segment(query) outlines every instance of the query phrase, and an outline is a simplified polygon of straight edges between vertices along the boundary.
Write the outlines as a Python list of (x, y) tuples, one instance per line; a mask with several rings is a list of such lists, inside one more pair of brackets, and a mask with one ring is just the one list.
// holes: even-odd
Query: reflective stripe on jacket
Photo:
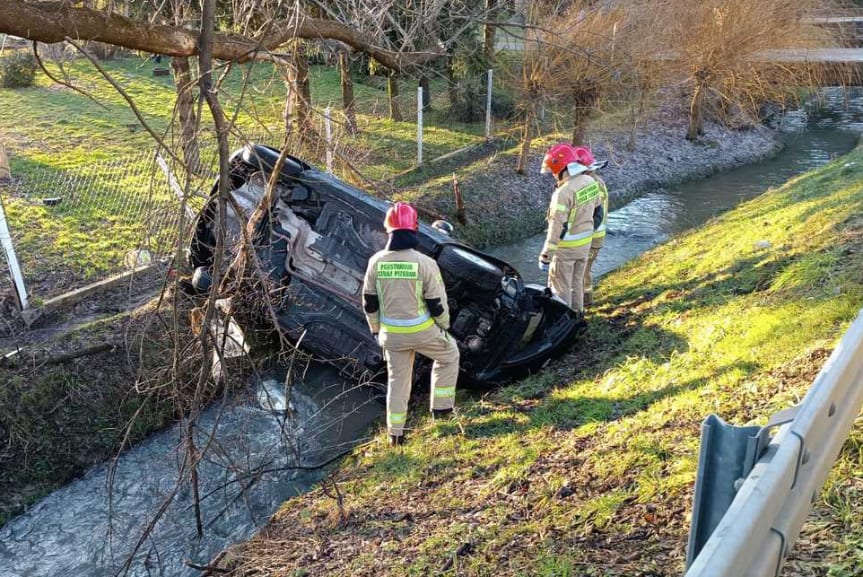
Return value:
[(555, 190), (550, 203), (548, 217), (548, 230), (543, 250), (543, 254), (550, 254), (559, 248), (575, 248), (591, 245), (593, 238), (593, 211), (601, 202), (602, 189), (597, 181), (590, 176), (582, 174), (567, 180)]
[(604, 245), (606, 233), (606, 223), (608, 215), (609, 203), (609, 199), (607, 187), (603, 179), (594, 175), (593, 178), (597, 181), (600, 186), (603, 211), (602, 221), (599, 226), (594, 231), (591, 244), (591, 248), (602, 248)]
[[(380, 304), (379, 310), (373, 313), (366, 313), (367, 321), (373, 333), (383, 330), (389, 333), (415, 333), (428, 329), (436, 323), (444, 329), (449, 329), (449, 313), (445, 289), (437, 263), (429, 257), (413, 249), (394, 251), (385, 250), (374, 254), (369, 261), (364, 281), (364, 295), (377, 295)], [(439, 299), (443, 307), (443, 313), (433, 318), (426, 305), (426, 299)]]

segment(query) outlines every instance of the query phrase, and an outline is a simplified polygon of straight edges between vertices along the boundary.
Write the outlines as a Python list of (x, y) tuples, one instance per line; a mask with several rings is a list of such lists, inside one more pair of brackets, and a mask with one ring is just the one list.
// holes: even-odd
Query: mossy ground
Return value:
[[(347, 458), (333, 474), (343, 498), (340, 506), (329, 487), (288, 501), (261, 535), (235, 551), (236, 574), (297, 575), (458, 575), (463, 576), (682, 575), (701, 423), (711, 412), (734, 424), (765, 423), (770, 414), (799, 402), (863, 301), (863, 153), (859, 151), (803, 176), (651, 251), (602, 280), (586, 337), (569, 355), (550, 364), (542, 373), (480, 398), (461, 396), (459, 422), (432, 422), (417, 410), (408, 424), (413, 428), (407, 446), (392, 450), (382, 441)], [(863, 471), (863, 430), (858, 425), (845, 445), (786, 572), (791, 575), (853, 575), (863, 562), (859, 501)]]

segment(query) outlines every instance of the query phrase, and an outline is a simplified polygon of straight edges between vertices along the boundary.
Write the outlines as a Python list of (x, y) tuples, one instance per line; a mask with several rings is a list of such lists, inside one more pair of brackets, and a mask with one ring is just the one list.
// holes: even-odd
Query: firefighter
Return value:
[(600, 187), (601, 209), (595, 209), (594, 216), (594, 229), (584, 277), (583, 305), (588, 308), (593, 301), (592, 266), (605, 242), (606, 230), (606, 223), (608, 212), (608, 191), (605, 182), (596, 172), (607, 165), (607, 161), (596, 162), (589, 148), (585, 147), (576, 147), (576, 153), (579, 158), (579, 162), (587, 165), (588, 169), (585, 174), (596, 180)]
[(402, 445), (412, 383), (414, 360), (416, 352), (433, 360), (431, 379), (431, 411), (436, 418), (452, 414), (454, 406), (456, 383), (459, 370), (459, 350), (454, 339), (448, 332), (450, 320), (446, 291), (437, 262), (416, 250), (418, 243), (418, 222), (416, 210), (410, 204), (398, 202), (387, 211), (384, 223), (389, 239), (386, 248), (372, 256), (365, 275), (363, 293), (363, 305), (369, 326), (383, 350), (388, 372), (387, 423), (390, 445)]
[(579, 156), (578, 150), (569, 144), (561, 143), (551, 147), (543, 159), (540, 173), (550, 173), (555, 177), (556, 186), (548, 210), (548, 232), (539, 259), (539, 268), (549, 272), (548, 284), (552, 291), (577, 313), (583, 313), (584, 308), (583, 301), (584, 277), (594, 232), (594, 211), (601, 211), (602, 203), (600, 186), (596, 179), (586, 174), (590, 167), (583, 163), (588, 159)]

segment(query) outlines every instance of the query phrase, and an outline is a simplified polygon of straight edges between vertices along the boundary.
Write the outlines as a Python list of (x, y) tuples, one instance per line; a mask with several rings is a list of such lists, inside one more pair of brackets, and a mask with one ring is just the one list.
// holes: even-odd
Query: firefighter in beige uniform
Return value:
[(602, 210), (599, 182), (584, 173), (590, 167), (581, 163), (575, 148), (566, 144), (559, 144), (550, 148), (543, 161), (541, 172), (554, 174), (558, 187), (553, 193), (548, 212), (548, 233), (539, 260), (540, 269), (549, 271), (548, 283), (552, 291), (576, 312), (583, 312), (584, 277), (594, 232), (594, 213)]
[(607, 187), (604, 181), (595, 171), (606, 166), (608, 161), (596, 161), (588, 147), (576, 147), (576, 153), (582, 163), (587, 164), (588, 168), (585, 174), (596, 180), (600, 187), (601, 211), (594, 211), (594, 230), (584, 276), (584, 283), (583, 302), (585, 307), (591, 306), (593, 300), (592, 267), (600, 251), (604, 246), (606, 234), (606, 222), (608, 214), (608, 206), (609, 200)]
[(446, 293), (437, 262), (414, 249), (418, 244), (416, 210), (406, 203), (396, 203), (386, 213), (385, 226), (389, 236), (387, 247), (374, 255), (369, 261), (364, 284), (364, 309), (370, 329), (383, 349), (388, 371), (387, 415), (388, 432), (391, 444), (401, 444), (404, 439), (404, 432), (411, 389), (415, 354), (419, 353), (434, 360), (431, 376), (431, 410), (436, 417), (451, 413), (454, 407), (455, 391), (459, 368), (459, 352), (456, 342), (447, 332), (449, 325), (449, 313)]

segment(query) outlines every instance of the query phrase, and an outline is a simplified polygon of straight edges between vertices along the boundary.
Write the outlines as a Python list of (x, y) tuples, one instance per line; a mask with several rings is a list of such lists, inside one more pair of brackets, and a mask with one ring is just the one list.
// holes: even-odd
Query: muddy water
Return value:
[[(183, 465), (177, 427), (158, 433), (121, 456), (112, 477), (106, 465), (94, 468), (80, 479), (55, 492), (0, 529), (0, 577), (101, 577), (119, 573), (158, 509), (175, 493), (163, 516), (129, 565), (129, 576), (167, 576), (200, 575), (186, 563), (207, 564), (222, 548), (250, 537), (286, 499), (305, 491), (320, 478), (321, 472), (298, 471), (296, 466), (315, 466), (360, 441), (371, 422), (381, 414), (381, 404), (367, 391), (341, 381), (337, 373), (326, 367), (315, 367), (301, 383), (296, 384), (288, 400), (278, 373), (271, 373), (266, 380), (256, 383), (253, 392), (212, 407), (202, 416), (197, 432), (197, 446), (211, 445), (199, 469), (204, 536), (198, 539), (189, 482), (176, 483)], [(284, 406), (289, 405), (294, 416), (287, 419)]]
[[(46, 497), (27, 512), (0, 528), (0, 577), (68, 576), (73, 577), (99, 577), (118, 574), (158, 509), (175, 493), (163, 516), (130, 563), (128, 575), (167, 576), (199, 575), (186, 562), (204, 564), (226, 546), (248, 538), (287, 498), (304, 491), (320, 479), (321, 472), (299, 471), (297, 465), (315, 465), (361, 440), (373, 420), (382, 414), (382, 405), (369, 393), (342, 381), (333, 371), (323, 367), (312, 369), (287, 400), (276, 382), (254, 382), (253, 391), (207, 410), (197, 431), (198, 445), (211, 444), (200, 470), (204, 536), (197, 538), (189, 483), (176, 484), (182, 464), (177, 428), (161, 432), (122, 455), (111, 477), (106, 466), (96, 467), (80, 479)], [(828, 111), (793, 115), (785, 120), (785, 148), (776, 158), (697, 182), (648, 193), (611, 212), (608, 223), (609, 237), (595, 267), (599, 275), (613, 269), (676, 233), (695, 226), (749, 198), (852, 149), (863, 129), (863, 95), (853, 95), (846, 110), (841, 92), (827, 96)], [(543, 240), (542, 235), (489, 251), (513, 263), (529, 281), (546, 282), (535, 263)], [(286, 419), (283, 410), (290, 403), (294, 418)], [(284, 376), (274, 373), (266, 376), (278, 380)]]
[[(745, 200), (755, 197), (771, 187), (780, 185), (796, 175), (822, 165), (852, 149), (863, 131), (863, 91), (852, 94), (846, 109), (844, 96), (839, 90), (827, 94), (821, 108), (796, 113), (784, 118), (782, 129), (785, 147), (776, 157), (701, 180), (647, 193), (610, 212), (607, 223), (608, 233), (605, 245), (594, 266), (595, 277), (603, 275), (680, 232), (696, 227)], [(537, 259), (544, 241), (544, 233), (509, 245), (495, 247), (488, 252), (513, 264), (528, 281), (546, 284), (548, 274), (538, 270)]]

